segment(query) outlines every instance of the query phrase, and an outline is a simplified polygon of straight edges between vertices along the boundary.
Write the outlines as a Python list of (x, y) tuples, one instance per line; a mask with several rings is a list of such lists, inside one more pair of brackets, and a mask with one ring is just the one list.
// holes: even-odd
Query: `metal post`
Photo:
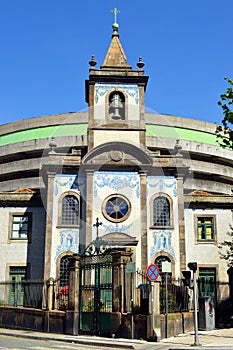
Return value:
[(151, 291), (152, 295), (151, 299), (152, 315), (152, 337), (156, 336), (155, 335), (154, 328), (155, 328), (154, 315), (154, 282), (151, 282)]
[(131, 273), (131, 317), (132, 315), (131, 320), (131, 327), (132, 331), (131, 332), (131, 338), (134, 339), (134, 320), (133, 311), (134, 313), (133, 306), (134, 302), (133, 293), (134, 293), (133, 286), (133, 273)]
[(165, 314), (166, 316), (165, 320), (166, 324), (165, 333), (165, 338), (168, 338), (168, 289), (167, 276), (167, 272), (165, 272)]
[(194, 296), (193, 294), (194, 302), (194, 322), (195, 338), (195, 342), (194, 340), (195, 345), (199, 345), (198, 332), (198, 326), (197, 309), (197, 286), (196, 275), (196, 271), (193, 271), (193, 290)]

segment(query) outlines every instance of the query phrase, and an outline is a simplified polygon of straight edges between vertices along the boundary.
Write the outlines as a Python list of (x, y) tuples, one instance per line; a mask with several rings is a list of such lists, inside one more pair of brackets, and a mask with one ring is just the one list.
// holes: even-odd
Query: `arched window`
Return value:
[(154, 263), (158, 266), (160, 273), (162, 272), (162, 262), (167, 262), (171, 263), (171, 262), (170, 258), (164, 255), (161, 255), (156, 258)]
[(69, 285), (69, 257), (71, 256), (65, 255), (67, 256), (63, 256), (60, 261), (60, 287), (63, 287)]
[(114, 120), (125, 120), (125, 99), (124, 94), (118, 91), (113, 91), (109, 96), (109, 116)]
[(164, 196), (159, 196), (155, 198), (153, 202), (153, 226), (162, 227), (170, 227), (171, 225), (171, 207), (170, 202), (168, 198)]
[[(164, 255), (161, 255), (156, 258), (154, 263), (158, 266), (160, 272), (160, 276), (161, 276), (163, 280), (164, 274), (162, 271), (162, 263), (165, 262), (172, 264), (171, 263), (171, 259), (168, 257)], [(169, 277), (168, 280), (170, 280), (172, 276), (172, 272), (168, 272), (167, 276)]]
[(63, 225), (69, 225), (67, 226), (74, 225), (78, 225), (79, 223), (79, 202), (77, 197), (73, 195), (66, 195), (66, 196), (62, 198), (62, 204), (61, 223)]

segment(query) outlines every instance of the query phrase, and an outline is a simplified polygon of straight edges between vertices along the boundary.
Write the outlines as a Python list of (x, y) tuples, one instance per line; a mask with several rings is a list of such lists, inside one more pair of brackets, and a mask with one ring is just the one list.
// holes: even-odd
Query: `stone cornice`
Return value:
[(191, 207), (201, 208), (202, 206), (206, 208), (217, 208), (215, 207), (222, 208), (232, 208), (233, 210), (233, 196), (231, 195), (190, 195), (186, 194), (184, 197), (185, 202), (185, 206), (188, 207), (193, 208)]

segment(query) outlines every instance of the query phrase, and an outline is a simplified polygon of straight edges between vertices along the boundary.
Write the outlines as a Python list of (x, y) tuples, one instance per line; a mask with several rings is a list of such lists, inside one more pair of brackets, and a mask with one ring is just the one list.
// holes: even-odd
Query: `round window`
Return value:
[(107, 219), (114, 222), (120, 222), (126, 220), (129, 215), (130, 211), (130, 203), (127, 198), (121, 195), (115, 194), (106, 199), (104, 202), (103, 207), (103, 213), (106, 219)]

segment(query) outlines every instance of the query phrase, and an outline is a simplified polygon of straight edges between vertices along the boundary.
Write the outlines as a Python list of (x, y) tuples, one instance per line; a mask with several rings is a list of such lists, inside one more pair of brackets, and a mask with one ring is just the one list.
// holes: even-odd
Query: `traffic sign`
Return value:
[(136, 266), (135, 262), (128, 262), (126, 265), (126, 273), (132, 273), (136, 272)]
[(163, 261), (162, 264), (162, 272), (165, 273), (171, 273), (172, 271), (171, 266), (171, 262), (165, 261)]
[(159, 276), (160, 275), (158, 266), (154, 264), (151, 264), (147, 267), (146, 274), (149, 280), (153, 282), (157, 280)]

